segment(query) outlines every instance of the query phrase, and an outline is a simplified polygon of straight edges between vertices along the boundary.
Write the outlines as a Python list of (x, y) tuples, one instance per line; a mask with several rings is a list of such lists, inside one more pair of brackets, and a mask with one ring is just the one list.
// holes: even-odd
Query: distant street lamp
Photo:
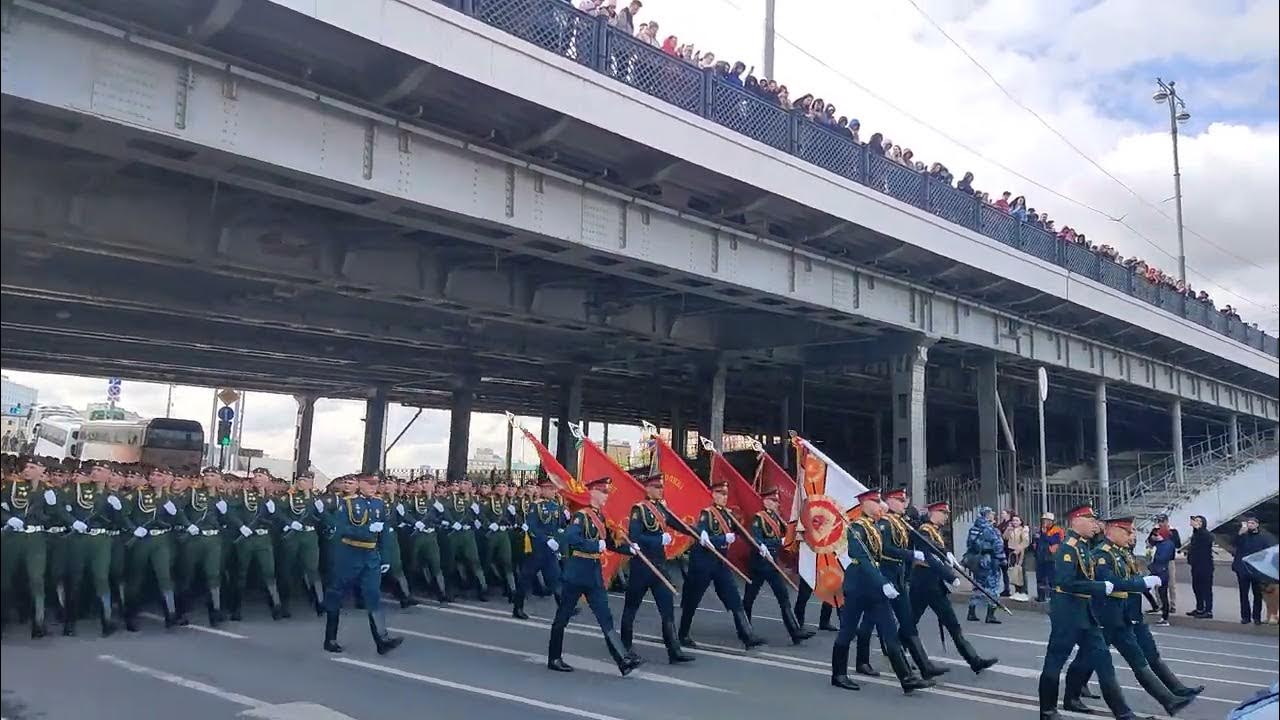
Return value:
[(1178, 249), (1178, 260), (1179, 278), (1185, 286), (1186, 282), (1186, 258), (1185, 254), (1182, 197), (1178, 148), (1178, 124), (1191, 119), (1182, 98), (1177, 94), (1175, 81), (1166, 82), (1157, 77), (1157, 90), (1152, 97), (1155, 102), (1169, 105), (1170, 129), (1173, 152), (1175, 201)]

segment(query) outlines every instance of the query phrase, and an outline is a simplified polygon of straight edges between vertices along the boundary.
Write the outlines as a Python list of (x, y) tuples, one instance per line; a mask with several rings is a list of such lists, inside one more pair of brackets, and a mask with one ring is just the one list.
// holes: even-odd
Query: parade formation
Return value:
[[(796, 488), (784, 476), (762, 474), (749, 486), (758, 510), (743, 518), (742, 478), (725, 469), (694, 488), (680, 483), (682, 496), (711, 499), (693, 518), (672, 509), (665, 494), (688, 468), (656, 439), (654, 464), (636, 477), (618, 469), (574, 480), (539, 444), (545, 470), (537, 481), (518, 486), (496, 473), (476, 489), (468, 478), (406, 480), (366, 473), (341, 476), (319, 491), (307, 473), (283, 482), (261, 467), (244, 478), (210, 467), (201, 471), (5, 455), (3, 471), (3, 579), (5, 621), (25, 615), (33, 638), (44, 637), (54, 616), (65, 635), (76, 635), (78, 621), (97, 614), (103, 637), (116, 633), (119, 619), (134, 633), (144, 607), (158, 606), (167, 629), (188, 624), (188, 615), (203, 603), (211, 628), (240, 619), (249, 596), (260, 591), (274, 621), (287, 619), (301, 602), (325, 618), (323, 650), (339, 654), (338, 621), (348, 596), (365, 611), (377, 654), (388, 654), (404, 641), (390, 632), (380, 602), (385, 588), (408, 608), (419, 590), (446, 604), (465, 594), (486, 602), (495, 588), (508, 600), (513, 618), (526, 621), (525, 600), (532, 593), (555, 598), (557, 609), (548, 636), (546, 668), (562, 673), (574, 670), (563, 658), (565, 631), (584, 597), (618, 673), (627, 676), (645, 661), (633, 650), (637, 610), (650, 595), (660, 618), (660, 637), (672, 665), (692, 662), (694, 620), (707, 590), (713, 588), (747, 652), (766, 643), (752, 628), (751, 607), (764, 585), (774, 593), (791, 643), (801, 644), (815, 637), (793, 610), (792, 586), (804, 601), (815, 591), (839, 614), (831, 655), (830, 684), (839, 689), (860, 690), (850, 673), (850, 649), (855, 646), (854, 675), (879, 676), (870, 656), (873, 632), (904, 694), (927, 690), (948, 670), (929, 657), (916, 628), (924, 612), (931, 609), (974, 674), (998, 662), (980, 655), (966, 638), (947, 594), (967, 579), (995, 617), (999, 600), (984, 590), (987, 549), (978, 523), (963, 563), (948, 549), (949, 505), (939, 501), (915, 510), (905, 490), (856, 489), (851, 504), (832, 518), (818, 512), (839, 493), (837, 467), (824, 467), (825, 496), (804, 475), (820, 453), (802, 462)], [(1203, 688), (1185, 686), (1163, 661), (1141, 613), (1141, 591), (1159, 586), (1159, 577), (1140, 575), (1133, 557), (1133, 518), (1098, 519), (1087, 505), (1068, 514), (1069, 531), (1055, 554), (1048, 644), (1039, 681), (1040, 718), (1057, 718), (1060, 674), (1066, 666), (1062, 709), (1087, 713), (1088, 678), (1096, 674), (1105, 703), (1116, 718), (1136, 717), (1125, 701), (1108, 648), (1116, 648), (1143, 688), (1171, 715), (1186, 707)], [(825, 577), (804, 573), (806, 552), (828, 552), (810, 540), (827, 516), (838, 592)], [(615, 628), (606, 589), (618, 579), (619, 558), (628, 562), (621, 625)], [(687, 547), (688, 563), (679, 592), (667, 570), (673, 548)], [(784, 515), (780, 496), (792, 498), (790, 517)]]

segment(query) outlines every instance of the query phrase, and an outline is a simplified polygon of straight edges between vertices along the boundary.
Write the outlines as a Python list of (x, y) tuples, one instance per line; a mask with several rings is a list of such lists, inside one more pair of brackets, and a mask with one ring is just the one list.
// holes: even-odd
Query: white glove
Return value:
[(1114, 584), (1109, 581), (1104, 581), (1105, 594), (1109, 595), (1113, 593), (1114, 589)]
[(547, 538), (546, 545), (554, 552), (558, 551), (560, 546), (558, 542), (553, 538)]
[(397, 503), (395, 508), (397, 512), (400, 516), (405, 516), (405, 506), (401, 503)]
[(10, 510), (8, 503), (4, 501), (0, 501), (0, 509), (2, 509), (6, 512)]
[(191, 524), (185, 529), (189, 534), (193, 536), (200, 534), (200, 529), (195, 524)]
[(946, 555), (948, 562), (952, 565), (958, 565), (958, 561), (952, 552), (947, 552)]
[(495, 532), (498, 531), (499, 527), (496, 523), (490, 523), (488, 527), (488, 528), (491, 532)]
[(706, 547), (711, 548), (712, 544), (708, 534), (705, 530), (701, 532), (699, 539), (702, 545)]
[(148, 536), (148, 530), (143, 527), (137, 527), (133, 532), (134, 537), (143, 538)]
[(732, 544), (736, 539), (736, 534), (731, 532), (725, 534), (726, 544)]
[(47, 505), (51, 506), (57, 504), (57, 500), (56, 493), (52, 489), (48, 489), (43, 493), (43, 497)]
[(214, 505), (220, 514), (226, 514), (228, 510), (228, 506), (225, 500), (220, 500)]
[(915, 561), (920, 562), (924, 562), (925, 560), (924, 552), (916, 550), (918, 551), (913, 551), (913, 557)]
[(292, 530), (297, 531), (303, 531), (303, 525), (298, 521), (292, 521), (289, 526)]
[(75, 520), (72, 524), (72, 528), (75, 532), (82, 533), (86, 532), (88, 528), (87, 524), (80, 520)]
[(317, 499), (312, 503), (318, 513), (323, 513), (325, 510), (325, 506), (323, 500)]
[(604, 552), (607, 547), (606, 541), (602, 539), (598, 541), (598, 552)]
[(887, 583), (882, 586), (882, 591), (887, 599), (892, 600), (898, 597), (899, 593), (895, 587), (891, 583)]
[(118, 511), (122, 510), (122, 504), (118, 497), (113, 495), (107, 497), (107, 503), (114, 509)]
[(265, 504), (266, 510), (267, 508), (268, 513), (274, 514), (276, 511), (275, 504), (273, 500), (267, 500)]
[(506, 508), (507, 512), (514, 515), (516, 512), (516, 510), (514, 506), (509, 504)]
[(528, 528), (527, 524), (522, 523), (520, 527), (521, 527), (521, 531), (528, 532), (529, 528)]
[(767, 559), (771, 559), (772, 555), (766, 546), (760, 544), (759, 548), (759, 552), (761, 556)]
[(434, 508), (437, 512), (444, 512), (444, 507), (438, 500), (432, 503)]
[(571, 519), (572, 515), (571, 514), (567, 508), (566, 508), (562, 511), (564, 517), (566, 521)]
[(460, 531), (461, 530), (463, 526), (458, 522), (454, 522), (451, 526), (452, 530), (456, 531)]
[(415, 530), (421, 532), (426, 529), (425, 523), (421, 521), (415, 521), (414, 526)]
[(369, 524), (369, 531), (373, 533), (378, 533), (384, 530), (384, 523), (380, 521), (376, 521)]
[(25, 525), (24, 521), (21, 519), (16, 517), (12, 517), (6, 521), (6, 525), (15, 530), (20, 531), (24, 529)]
[(162, 506), (166, 512), (172, 516), (176, 515), (177, 509), (175, 505), (170, 501), (166, 501), (166, 503)]
[(386, 574), (390, 568), (390, 564), (380, 564), (380, 574)]
[(246, 526), (242, 525), (239, 529), (240, 534), (245, 537), (249, 537), (253, 534), (252, 530)]
[(1149, 591), (1164, 585), (1162, 579), (1158, 576), (1153, 575), (1143, 576), (1143, 581)]
[(479, 519), (475, 519), (473, 523), (475, 529), (480, 529), (482, 525), (481, 521)]
[(629, 546), (631, 551), (633, 555), (640, 555), (641, 551), (640, 547), (636, 543), (631, 543)]
[(668, 546), (672, 544), (673, 538), (671, 534), (665, 531), (662, 536), (662, 546)]
[(962, 585), (962, 579), (958, 577), (952, 580), (951, 584), (952, 588), (956, 589), (960, 589)]
[(473, 503), (470, 505), (470, 509), (474, 512), (473, 513), (478, 515), (480, 512), (480, 508), (477, 503)]

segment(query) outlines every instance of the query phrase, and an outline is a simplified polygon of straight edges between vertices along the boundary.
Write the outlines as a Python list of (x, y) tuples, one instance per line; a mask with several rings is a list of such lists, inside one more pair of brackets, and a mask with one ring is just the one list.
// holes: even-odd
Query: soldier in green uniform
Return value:
[(1103, 696), (1110, 710), (1118, 720), (1127, 720), (1134, 717), (1125, 700), (1093, 605), (1094, 597), (1104, 597), (1115, 591), (1113, 582), (1097, 579), (1094, 552), (1089, 541), (1100, 531), (1091, 506), (1079, 506), (1067, 514), (1070, 529), (1054, 556), (1054, 585), (1050, 609), (1051, 630), (1038, 685), (1040, 720), (1058, 720), (1057, 705), (1059, 677), (1073, 649), (1078, 648), (1077, 656), (1097, 673)]
[[(67, 486), (69, 479), (65, 466), (59, 465), (47, 470), (46, 478), (43, 486), (46, 491), (51, 490), (55, 493), (56, 503), (46, 507), (45, 529), (46, 539), (46, 597), (52, 596), (56, 605), (56, 610), (65, 625), (68, 618), (66, 584), (68, 548), (67, 538), (71, 520), (69, 506), (70, 498)], [(65, 462), (76, 463), (68, 458)]]
[[(125, 513), (133, 501), (133, 495), (128, 483), (128, 479), (122, 468), (112, 466), (106, 480), (106, 501), (112, 509), (111, 521), (107, 535), (110, 539), (111, 550), (110, 557), (109, 582), (114, 595), (116, 615), (123, 615), (126, 601), (127, 557), (125, 546), (129, 536), (124, 533)], [(95, 468), (94, 472), (98, 473), (103, 471)]]
[(147, 483), (140, 486), (134, 494), (132, 503), (124, 507), (122, 512), (123, 526), (133, 536), (125, 542), (128, 571), (128, 583), (125, 610), (126, 629), (132, 632), (138, 631), (137, 617), (141, 607), (143, 591), (149, 577), (154, 577), (163, 599), (164, 619), (166, 629), (181, 623), (176, 608), (172, 575), (172, 545), (168, 536), (178, 518), (177, 505), (167, 493), (168, 475), (162, 468), (151, 468), (147, 476)]
[(223, 563), (223, 542), (220, 515), (216, 507), (221, 483), (221, 474), (208, 468), (199, 477), (191, 479), (188, 489), (174, 500), (179, 504), (187, 538), (180, 546), (179, 568), (179, 611), (183, 614), (194, 598), (197, 578), (202, 579), (208, 594), (208, 617), (210, 625), (215, 627), (223, 621), (221, 594)]
[(0, 501), (0, 512), (3, 518), (2, 544), (0, 548), (0, 588), (7, 592), (13, 589), (13, 577), (20, 568), (25, 572), (33, 610), (31, 632), (33, 638), (44, 637), (47, 633), (45, 615), (46, 536), (43, 532), (47, 509), (58, 502), (57, 493), (51, 490), (39, 491), (46, 474), (45, 467), (35, 458), (19, 457), (14, 468), (3, 479), (3, 497)]
[(457, 490), (449, 496), (445, 505), (444, 517), (450, 524), (449, 543), (452, 557), (457, 566), (458, 575), (466, 580), (465, 575), (469, 574), (476, 587), (477, 599), (483, 602), (488, 600), (488, 586), (484, 570), (481, 564), (476, 541), (476, 531), (483, 525), (480, 519), (481, 507), (477, 498), (473, 497), (471, 481), (464, 476), (457, 482)]
[(428, 586), (435, 586), (441, 603), (447, 603), (451, 601), (442, 569), (438, 538), (442, 528), (448, 525), (443, 519), (444, 505), (434, 496), (434, 480), (428, 476), (410, 483), (411, 489), (405, 501), (407, 508), (406, 519), (409, 524), (408, 532), (403, 536), (407, 547), (406, 555), (409, 567), (416, 577), (422, 577)]
[[(319, 564), (322, 586), (328, 588), (332, 580), (332, 545), (334, 540), (335, 528), (333, 521), (333, 513), (337, 510), (338, 496), (336, 492), (337, 481), (332, 481), (323, 491), (315, 493), (315, 497), (321, 502), (321, 509), (317, 515), (317, 542), (319, 550)], [(310, 479), (314, 486), (314, 473), (307, 471), (298, 476)]]
[(231, 614), (232, 621), (242, 620), (242, 607), (250, 570), (255, 564), (261, 576), (268, 594), (272, 619), (277, 620), (287, 616), (281, 605), (276, 579), (275, 558), (269, 533), (278, 509), (276, 503), (268, 495), (271, 479), (269, 469), (257, 468), (252, 471), (252, 482), (228, 501), (224, 500), (216, 507), (225, 515), (224, 523), (240, 535), (232, 541), (236, 564), (234, 580), (235, 596)]
[(111, 472), (105, 465), (84, 463), (76, 473), (70, 495), (71, 534), (68, 538), (67, 608), (63, 634), (68, 636), (75, 635), (78, 602), (82, 595), (81, 588), (86, 572), (91, 575), (94, 594), (100, 605), (102, 637), (110, 636), (116, 629), (112, 612), (110, 571), (111, 567), (112, 539), (109, 533), (116, 521), (115, 516), (118, 511), (110, 502), (106, 484)]
[(420, 604), (411, 595), (404, 569), (399, 539), (400, 533), (407, 533), (411, 526), (407, 521), (407, 508), (400, 495), (400, 487), (395, 478), (387, 477), (380, 484), (379, 494), (388, 510), (388, 518), (384, 531), (386, 540), (382, 554), (382, 563), (390, 566), (385, 574), (392, 582), (393, 592), (399, 600), (402, 609)]
[(503, 583), (505, 596), (512, 602), (515, 597), (515, 584), (512, 561), (512, 551), (509, 531), (514, 523), (515, 509), (514, 505), (508, 501), (508, 485), (505, 477), (497, 476), (494, 481), (491, 491), (482, 504), (481, 521), (483, 526), (481, 530), (485, 538), (485, 548), (484, 565), (498, 579)]
[(284, 612), (288, 614), (288, 596), (300, 577), (317, 615), (324, 615), (323, 604), (324, 592), (319, 570), (320, 548), (318, 532), (325, 509), (325, 503), (313, 493), (312, 476), (302, 474), (276, 499), (278, 510), (277, 518), (280, 524), (280, 535), (277, 584), (283, 592), (282, 601)]
[(527, 535), (522, 526), (532, 504), (531, 495), (525, 486), (517, 485), (514, 480), (508, 477), (508, 504), (514, 508), (514, 512), (509, 519), (509, 539), (512, 551), (512, 562), (513, 572), (518, 574), (528, 551), (526, 547)]

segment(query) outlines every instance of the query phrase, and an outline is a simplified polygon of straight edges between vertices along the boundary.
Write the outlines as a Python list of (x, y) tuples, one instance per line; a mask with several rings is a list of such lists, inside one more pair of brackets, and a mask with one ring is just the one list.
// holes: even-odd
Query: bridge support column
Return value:
[(978, 411), (978, 424), (980, 468), (979, 503), (992, 508), (999, 507), (998, 420), (997, 370), (995, 355), (989, 355), (980, 361), (977, 370), (976, 387)]
[(366, 409), (362, 459), (362, 471), (366, 473), (372, 473), (381, 471), (384, 440), (386, 436), (384, 432), (388, 405), (388, 388), (384, 385), (379, 385), (372, 389), (366, 403)]
[(575, 438), (568, 425), (580, 422), (582, 407), (582, 393), (583, 377), (581, 373), (576, 373), (565, 379), (560, 389), (558, 416), (557, 443), (557, 460), (571, 473), (576, 477), (578, 457)]
[(1109, 517), (1112, 509), (1110, 489), (1109, 468), (1109, 455), (1107, 401), (1107, 388), (1105, 380), (1098, 380), (1095, 387), (1095, 420), (1097, 473), (1099, 482), (1099, 493), (1102, 517)]
[(794, 470), (794, 453), (791, 449), (789, 432), (794, 431), (803, 437), (805, 432), (804, 421), (804, 398), (805, 384), (803, 367), (795, 367), (792, 372), (792, 379), (788, 394), (782, 399), (781, 410), (781, 438), (784, 445), (782, 468), (789, 470)]
[(1082, 461), (1085, 459), (1087, 450), (1085, 429), (1086, 423), (1083, 414), (1076, 416), (1076, 461)]
[(314, 420), (314, 412), (317, 396), (313, 394), (295, 395), (298, 408), (295, 426), (294, 469), (295, 478), (308, 471), (311, 464), (311, 450)]
[(672, 405), (670, 412), (671, 420), (671, 446), (673, 450), (679, 454), (683, 455), (686, 451), (687, 439), (687, 428), (680, 405), (678, 403)]
[(508, 478), (510, 480), (513, 466), (514, 432), (514, 427), (511, 423), (507, 423), (506, 434), (505, 457), (505, 470)]
[(925, 418), (925, 372), (929, 348), (932, 343), (922, 341), (910, 352), (897, 356), (892, 362), (893, 460), (893, 487), (907, 489), (913, 502), (919, 503), (926, 499), (927, 445)]
[(716, 365), (710, 377), (709, 417), (706, 430), (709, 439), (717, 451), (723, 451), (724, 419), (726, 396), (727, 365), (721, 360)]
[(1171, 402), (1170, 410), (1171, 422), (1171, 447), (1174, 463), (1175, 481), (1180, 488), (1184, 485), (1185, 477), (1182, 417), (1182, 404), (1180, 399), (1176, 399)]
[(873, 471), (872, 476), (877, 486), (882, 485), (883, 459), (883, 439), (884, 431), (883, 412), (877, 411), (872, 417), (872, 459)]
[(1228, 419), (1228, 453), (1233, 457), (1239, 453), (1239, 419), (1237, 414), (1231, 414)]
[(466, 475), (469, 450), (469, 434), (471, 415), (474, 402), (476, 378), (464, 378), (453, 391), (451, 401), (446, 476), (451, 479), (460, 478)]

